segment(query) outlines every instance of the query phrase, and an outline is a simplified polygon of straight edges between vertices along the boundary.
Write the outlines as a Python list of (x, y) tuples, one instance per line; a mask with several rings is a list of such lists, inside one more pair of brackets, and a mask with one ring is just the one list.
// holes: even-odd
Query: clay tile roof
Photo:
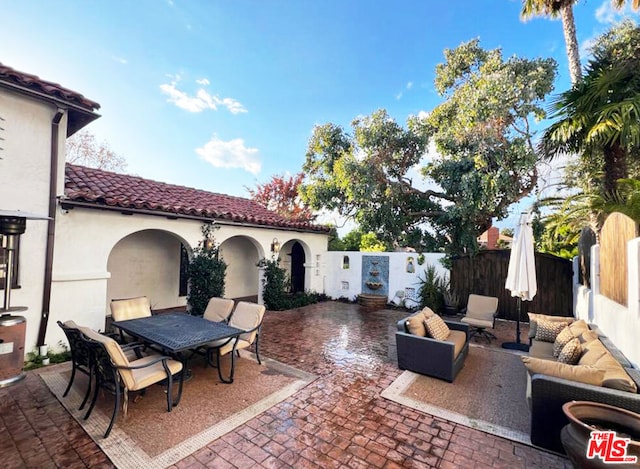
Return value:
[(234, 222), (311, 231), (329, 232), (329, 227), (303, 222), (291, 221), (249, 199), (204, 191), (192, 188), (164, 183), (138, 177), (100, 170), (77, 165), (67, 164), (65, 170), (65, 200), (70, 201), (87, 203), (97, 208), (114, 207), (125, 209), (136, 209), (154, 212), (164, 215), (170, 214), (194, 216)]
[(83, 107), (90, 111), (96, 110), (100, 108), (100, 104), (88, 99), (79, 93), (68, 89), (56, 83), (44, 80), (34, 75), (18, 71), (1, 63), (0, 64), (0, 81), (6, 82), (37, 92)]

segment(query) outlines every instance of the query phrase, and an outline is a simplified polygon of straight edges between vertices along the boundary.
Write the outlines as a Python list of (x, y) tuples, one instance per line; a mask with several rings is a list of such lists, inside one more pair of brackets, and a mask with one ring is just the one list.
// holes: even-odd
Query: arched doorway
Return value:
[(185, 306), (186, 302), (186, 292), (183, 272), (189, 256), (190, 248), (186, 242), (175, 234), (167, 231), (150, 229), (136, 232), (128, 235), (117, 242), (111, 250), (107, 263), (107, 268), (111, 275), (107, 284), (107, 306), (112, 299), (145, 296), (149, 297), (153, 310)]
[(257, 265), (262, 253), (260, 252), (258, 243), (252, 238), (244, 236), (234, 236), (224, 241), (220, 246), (220, 253), (227, 266), (225, 281), (225, 297), (240, 300), (256, 301), (258, 296), (259, 282), (259, 271)]
[(303, 246), (297, 241), (292, 245), (291, 252), (291, 287), (292, 293), (304, 292), (305, 288), (305, 266), (306, 258)]

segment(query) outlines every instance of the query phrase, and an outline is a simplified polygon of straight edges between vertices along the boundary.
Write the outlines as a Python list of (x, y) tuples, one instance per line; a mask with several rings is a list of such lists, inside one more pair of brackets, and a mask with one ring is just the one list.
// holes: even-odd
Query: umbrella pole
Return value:
[(520, 324), (521, 304), (522, 300), (519, 296), (517, 299), (517, 321), (516, 330), (516, 342), (505, 342), (501, 344), (502, 348), (513, 350), (528, 351), (530, 346), (527, 344), (521, 343), (520, 338)]

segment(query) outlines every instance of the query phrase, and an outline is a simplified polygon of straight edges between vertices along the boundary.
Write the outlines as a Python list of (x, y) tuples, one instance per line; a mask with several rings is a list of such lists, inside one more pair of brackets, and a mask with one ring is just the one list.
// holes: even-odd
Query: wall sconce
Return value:
[(278, 239), (274, 237), (272, 242), (271, 245), (271, 252), (274, 258), (277, 258), (280, 251), (281, 247), (280, 243)]
[(209, 251), (213, 249), (215, 245), (214, 240), (210, 239), (207, 239), (205, 242), (205, 249)]

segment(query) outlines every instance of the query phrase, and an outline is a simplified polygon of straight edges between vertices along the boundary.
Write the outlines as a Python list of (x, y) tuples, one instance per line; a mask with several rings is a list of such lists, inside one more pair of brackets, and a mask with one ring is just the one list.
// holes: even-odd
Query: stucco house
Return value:
[[(99, 117), (98, 104), (71, 90), (0, 64), (0, 210), (18, 210), (50, 216), (50, 221), (28, 220), (26, 231), (20, 238), (12, 303), (27, 306), (28, 310), (20, 314), (27, 318), (26, 353), (47, 342), (53, 348), (64, 336), (55, 321), (70, 319), (96, 329), (104, 329), (111, 299), (147, 295), (154, 310), (186, 305), (186, 285), (181, 269), (202, 237), (201, 227), (204, 222), (215, 222), (220, 228), (214, 235), (227, 266), (226, 296), (232, 298), (259, 297), (261, 284), (257, 263), (262, 258), (271, 256), (271, 245), (278, 241), (282, 266), (290, 272), (294, 289), (323, 291), (324, 265), (327, 250), (328, 228), (312, 224), (292, 222), (250, 200), (65, 163), (65, 139)], [(0, 269), (0, 281), (5, 277)]]

